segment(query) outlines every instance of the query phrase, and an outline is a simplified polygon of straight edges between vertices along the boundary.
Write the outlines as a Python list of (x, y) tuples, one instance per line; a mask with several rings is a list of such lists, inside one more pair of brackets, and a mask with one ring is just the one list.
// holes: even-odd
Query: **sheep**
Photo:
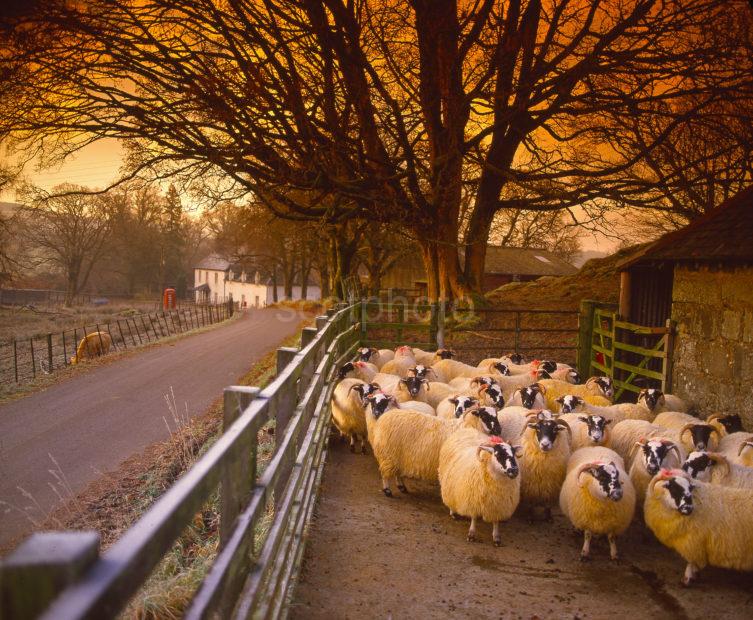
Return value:
[(563, 413), (573, 413), (580, 412), (595, 415), (600, 415), (612, 421), (613, 423), (617, 423), (627, 419), (639, 419), (651, 422), (655, 416), (642, 404), (623, 403), (600, 405), (595, 405), (588, 402), (583, 397), (574, 395), (566, 394), (568, 395), (558, 397), (555, 401), (559, 406), (559, 410)]
[(365, 382), (372, 382), (379, 372), (376, 366), (370, 362), (356, 361), (354, 362), (347, 362), (340, 367), (337, 374), (337, 378), (340, 380), (347, 378), (357, 378)]
[(645, 499), (648, 486), (651, 479), (660, 469), (671, 467), (674, 458), (674, 467), (679, 467), (683, 461), (684, 454), (676, 443), (670, 439), (659, 437), (653, 437), (649, 439), (641, 439), (635, 442), (629, 454), (631, 462), (629, 466), (629, 476), (635, 489), (638, 501), (642, 503)]
[(557, 410), (557, 398), (567, 395), (573, 395), (578, 396), (590, 404), (606, 406), (610, 405), (614, 392), (613, 381), (608, 377), (592, 377), (583, 385), (574, 385), (568, 382), (551, 379), (538, 381), (546, 390), (546, 404), (548, 409)]
[(729, 461), (723, 454), (703, 451), (694, 451), (689, 454), (682, 466), (682, 470), (689, 474), (692, 478), (706, 482), (739, 488), (745, 488), (753, 490), (753, 468)]
[(437, 409), (441, 402), (450, 397), (458, 395), (462, 390), (441, 382), (429, 382), (427, 385), (426, 401), (436, 409)]
[(477, 368), (452, 359), (444, 359), (433, 364), (432, 367), (439, 381), (448, 383), (457, 377), (462, 377), (473, 378), (479, 374), (479, 369)]
[(540, 369), (545, 371), (551, 373), (563, 368), (569, 368), (569, 366), (563, 364), (559, 364), (552, 360), (535, 360), (526, 364), (516, 364), (508, 355), (501, 358), (488, 358), (483, 360), (478, 364), (478, 368), (486, 370), (498, 364), (505, 366), (510, 375), (528, 374), (532, 374)]
[(609, 428), (612, 421), (600, 415), (583, 415), (570, 413), (559, 416), (557, 419), (567, 422), (572, 431), (571, 450), (576, 450), (583, 447), (591, 447), (597, 445), (610, 447), (611, 434)]
[(545, 397), (546, 389), (538, 383), (535, 383), (519, 389), (514, 392), (508, 400), (508, 406), (521, 406), (530, 410), (537, 409), (546, 409), (546, 404)]
[(681, 470), (664, 470), (651, 479), (644, 506), (645, 522), (662, 544), (677, 551), (688, 563), (681, 583), (688, 587), (706, 565), (748, 571), (753, 570), (753, 513), (750, 509), (753, 493), (749, 490), (691, 481), (690, 476)]
[(395, 375), (380, 373), (374, 376), (372, 382), (376, 383), (381, 387), (382, 391), (395, 397), (399, 403), (411, 400), (417, 400), (422, 402), (426, 402), (429, 388), (429, 382), (425, 379), (421, 379), (414, 376), (409, 376), (405, 378), (400, 378)]
[(488, 442), (471, 429), (463, 429), (453, 434), (443, 445), (440, 452), (438, 474), (443, 502), (449, 509), (452, 516), (459, 515), (470, 517), (471, 521), (467, 536), (468, 541), (476, 541), (476, 524), (478, 519), (493, 523), (493, 542), (495, 546), (501, 546), (500, 523), (509, 519), (517, 508), (520, 498), (520, 484), (519, 467), (515, 455), (522, 449), (493, 436)]
[(436, 409), (436, 415), (441, 418), (450, 419), (460, 418), (468, 409), (478, 406), (479, 402), (478, 399), (471, 396), (461, 395), (450, 397), (443, 400)]
[(517, 441), (522, 435), (526, 428), (527, 423), (530, 421), (528, 416), (535, 412), (520, 406), (509, 406), (502, 409), (497, 413), (497, 417), (500, 423), (501, 429), (500, 435), (510, 441)]
[(566, 422), (553, 419), (538, 419), (534, 421), (528, 421), (520, 440), (523, 450), (521, 458), (521, 502), (531, 506), (544, 506), (546, 520), (551, 519), (551, 506), (557, 502), (560, 488), (565, 477), (567, 461), (570, 455), (570, 439), (561, 437), (560, 433), (564, 428), (571, 436), (571, 431)]
[(435, 409), (425, 402), (414, 400), (411, 400), (402, 402), (398, 401), (399, 405), (398, 408), (403, 409), (415, 411), (429, 415), (434, 416), (438, 415)]
[(383, 365), (380, 372), (395, 375), (402, 378), (406, 377), (410, 368), (417, 366), (417, 361), (413, 354), (412, 349), (407, 346), (401, 346), (396, 349), (394, 358)]
[(726, 456), (729, 460), (749, 467), (753, 467), (753, 435), (745, 432), (736, 432), (722, 437), (719, 443), (718, 451)]
[(379, 350), (373, 347), (362, 347), (357, 350), (358, 356), (358, 361), (369, 362), (375, 365), (380, 370), (384, 364), (394, 358), (394, 351), (387, 349), (383, 349)]
[(590, 447), (578, 450), (571, 455), (567, 464), (567, 473), (559, 495), (559, 504), (562, 511), (576, 528), (584, 531), (584, 542), (580, 556), (581, 562), (590, 558), (590, 543), (593, 535), (607, 535), (609, 543), (611, 561), (619, 558), (615, 538), (625, 532), (631, 523), (635, 510), (636, 498), (634, 488), (624, 468), (624, 463), (618, 454), (606, 447)]
[(667, 429), (667, 433), (680, 442), (687, 453), (696, 450), (716, 450), (720, 434), (717, 428), (698, 419), (688, 414), (680, 412), (662, 412), (655, 417), (654, 423)]
[(682, 398), (671, 394), (664, 394), (661, 390), (654, 388), (648, 388), (640, 391), (637, 400), (638, 404), (643, 403), (652, 413), (656, 414), (667, 411), (671, 411), (688, 412), (688, 406)]
[(454, 352), (448, 349), (441, 348), (434, 352), (428, 352), (413, 346), (412, 351), (417, 363), (427, 366), (430, 366), (435, 363), (444, 359), (451, 359), (455, 356)]
[(92, 359), (99, 356), (106, 355), (109, 351), (112, 344), (112, 340), (109, 333), (101, 331), (97, 331), (85, 336), (79, 343), (75, 354), (69, 359), (71, 365), (76, 364), (83, 360)]
[(665, 429), (645, 420), (627, 419), (614, 424), (611, 433), (611, 448), (617, 452), (624, 460), (629, 469), (631, 462), (631, 454), (636, 443), (640, 440), (660, 435), (665, 431)]
[(360, 439), (361, 454), (366, 454), (365, 445), (367, 432), (363, 401), (364, 396), (367, 392), (367, 384), (358, 379), (346, 378), (339, 382), (332, 394), (331, 407), (333, 423), (343, 436), (347, 436), (350, 441), (350, 451), (355, 453), (355, 442)]
[(407, 376), (414, 376), (419, 378), (428, 380), (429, 376), (436, 378), (436, 374), (431, 366), (427, 366), (422, 364), (418, 364), (410, 369), (409, 367)]
[(488, 435), (498, 435), (500, 428), (495, 413), (484, 408), (468, 410), (459, 420), (449, 420), (397, 408), (394, 398), (379, 393), (369, 396), (370, 405), (366, 413), (366, 420), (369, 442), (378, 463), (382, 480), (382, 492), (389, 497), (393, 497), (389, 481), (395, 477), (399, 491), (407, 493), (403, 477), (416, 478), (426, 480), (437, 480), (440, 447), (452, 433), (461, 428), (471, 428)]
[(572, 384), (581, 384), (581, 377), (577, 370), (568, 367), (559, 369), (552, 373), (548, 373), (550, 377), (541, 377), (544, 378), (549, 378), (566, 382)]
[(735, 433), (743, 431), (742, 420), (738, 414), (724, 414), (716, 413), (708, 416), (705, 421), (716, 428), (719, 433), (720, 441), (726, 436)]

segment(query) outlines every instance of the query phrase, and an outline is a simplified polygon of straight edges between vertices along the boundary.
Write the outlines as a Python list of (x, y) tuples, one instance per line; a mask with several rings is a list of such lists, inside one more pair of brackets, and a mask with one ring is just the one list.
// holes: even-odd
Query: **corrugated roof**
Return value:
[(199, 269), (216, 270), (223, 271), (227, 270), (230, 265), (230, 262), (216, 254), (210, 254), (196, 265), (195, 268)]
[(485, 264), (485, 274), (521, 275), (526, 276), (550, 276), (569, 275), (578, 271), (574, 266), (551, 252), (545, 250), (488, 245)]
[(683, 228), (663, 235), (657, 241), (629, 257), (619, 267), (623, 269), (635, 264), (661, 261), (698, 262), (718, 262), (753, 263), (753, 185), (737, 194)]

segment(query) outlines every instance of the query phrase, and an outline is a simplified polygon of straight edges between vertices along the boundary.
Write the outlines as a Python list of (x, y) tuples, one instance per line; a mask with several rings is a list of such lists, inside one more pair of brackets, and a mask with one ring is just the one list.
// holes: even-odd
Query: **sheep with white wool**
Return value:
[(428, 415), (434, 416), (438, 415), (435, 409), (425, 402), (413, 400), (399, 402), (398, 408), (403, 409), (415, 411)]
[(540, 383), (534, 383), (518, 389), (507, 399), (507, 406), (517, 406), (526, 408), (530, 410), (547, 409), (545, 397), (546, 389)]
[(693, 478), (705, 482), (739, 488), (753, 489), (753, 468), (730, 461), (722, 454), (714, 452), (694, 451), (689, 454), (682, 466), (682, 470), (689, 474)]
[(653, 421), (657, 425), (661, 426), (666, 429), (665, 435), (671, 437), (680, 443), (687, 453), (697, 450), (716, 450), (720, 436), (719, 430), (714, 426), (683, 412), (662, 412), (657, 415)]
[(655, 436), (660, 436), (666, 429), (645, 420), (627, 419), (614, 424), (612, 428), (611, 448), (621, 455), (629, 469), (632, 460), (631, 454), (634, 454), (634, 446), (638, 441)]
[[(539, 417), (539, 419), (528, 421), (520, 440), (523, 451), (520, 461), (521, 469), (521, 502), (531, 507), (541, 506), (545, 507), (545, 518), (551, 519), (551, 506), (557, 503), (561, 486), (566, 474), (567, 462), (571, 453), (569, 436), (571, 431), (567, 423), (559, 420)], [(561, 431), (566, 431), (568, 435), (564, 435)]]
[(738, 414), (727, 414), (715, 413), (708, 416), (705, 421), (716, 428), (720, 436), (720, 440), (731, 434), (745, 431), (744, 430), (741, 418)]
[(753, 512), (750, 508), (753, 498), (753, 491), (705, 483), (691, 480), (690, 476), (681, 470), (664, 470), (651, 479), (644, 506), (645, 522), (662, 544), (677, 551), (687, 563), (682, 583), (688, 587), (701, 569), (708, 565), (731, 569), (753, 571)]
[(621, 403), (602, 405), (591, 404), (584, 397), (569, 394), (567, 395), (558, 397), (555, 402), (559, 405), (559, 410), (563, 413), (583, 413), (602, 416), (616, 423), (629, 419), (637, 419), (651, 422), (655, 417), (643, 404)]
[(435, 352), (425, 351), (419, 348), (413, 347), (412, 351), (418, 364), (429, 366), (444, 359), (451, 359), (456, 355), (453, 351), (443, 348), (437, 349)]
[(728, 460), (753, 468), (753, 434), (745, 432), (736, 432), (722, 437), (719, 443), (718, 451), (726, 456)]
[(537, 414), (537, 412), (521, 406), (507, 406), (497, 412), (497, 417), (500, 423), (501, 431), (500, 435), (510, 441), (517, 441), (522, 435), (526, 428), (529, 421), (529, 416)]
[(684, 459), (684, 453), (679, 445), (667, 437), (653, 437), (636, 441), (630, 452), (630, 461), (628, 473), (635, 489), (637, 498), (640, 503), (644, 501), (649, 483), (653, 476), (664, 468), (680, 467)]
[(77, 347), (76, 354), (70, 358), (70, 364), (76, 364), (83, 360), (92, 359), (99, 356), (106, 355), (109, 351), (112, 345), (112, 339), (109, 333), (101, 331), (97, 331), (87, 335), (81, 339)]
[(393, 374), (403, 378), (407, 376), (410, 368), (417, 366), (417, 361), (410, 346), (401, 346), (396, 349), (394, 358), (383, 365), (381, 369), (381, 373)]
[(382, 349), (380, 350), (373, 347), (362, 347), (357, 350), (358, 357), (358, 361), (368, 362), (374, 364), (380, 370), (384, 364), (394, 358), (394, 351), (387, 349)]
[(370, 382), (374, 380), (379, 371), (375, 365), (369, 362), (357, 361), (352, 362), (347, 362), (338, 369), (337, 378), (340, 380), (347, 378), (356, 378), (366, 382)]
[(486, 435), (499, 434), (499, 424), (494, 411), (488, 411), (484, 408), (469, 410), (458, 420), (449, 420), (427, 415), (414, 411), (399, 409), (394, 398), (378, 393), (370, 396), (366, 416), (368, 437), (381, 474), (383, 494), (392, 497), (390, 481), (396, 478), (398, 490), (407, 492), (403, 477), (436, 481), (439, 463), (439, 456), (442, 445), (452, 433), (462, 428), (471, 428)]
[(424, 379), (412, 376), (404, 378), (400, 378), (395, 375), (379, 373), (374, 375), (370, 382), (378, 384), (383, 392), (395, 397), (399, 403), (411, 400), (417, 400), (423, 402), (427, 402), (428, 388), (429, 382)]
[(611, 446), (611, 438), (610, 425), (612, 421), (602, 416), (590, 414), (586, 415), (569, 413), (558, 416), (558, 419), (565, 421), (570, 426), (572, 433), (571, 450), (574, 451), (580, 448), (597, 446), (599, 445), (609, 447)]
[(655, 415), (662, 412), (669, 411), (687, 412), (689, 408), (686, 402), (679, 397), (671, 394), (664, 394), (661, 390), (654, 388), (647, 388), (641, 390), (637, 398), (637, 402), (644, 405)]
[(361, 453), (366, 454), (365, 446), (367, 431), (363, 400), (368, 391), (372, 390), (366, 383), (358, 379), (346, 378), (339, 382), (333, 392), (331, 403), (332, 419), (334, 424), (341, 434), (349, 438), (351, 452), (355, 452), (355, 441), (360, 440)]
[(442, 401), (436, 409), (436, 413), (437, 417), (448, 419), (454, 419), (459, 418), (468, 410), (478, 406), (479, 402), (476, 397), (464, 395), (458, 395), (449, 397)]
[(582, 385), (574, 385), (565, 381), (561, 381), (554, 379), (545, 379), (537, 382), (546, 389), (546, 407), (552, 410), (557, 410), (558, 404), (557, 399), (567, 395), (573, 395), (578, 396), (589, 404), (605, 406), (610, 405), (614, 394), (614, 386), (611, 377), (591, 377)]
[(584, 542), (581, 552), (581, 561), (590, 558), (590, 544), (593, 535), (607, 535), (610, 548), (610, 559), (618, 560), (616, 537), (625, 532), (631, 523), (635, 510), (636, 498), (632, 483), (624, 469), (624, 464), (620, 456), (611, 449), (603, 447), (581, 448), (571, 455), (567, 465), (567, 474), (560, 492), (559, 499), (560, 508), (576, 529), (584, 530)]
[(497, 437), (485, 439), (471, 429), (464, 429), (455, 433), (446, 440), (440, 451), (438, 475), (443, 503), (449, 508), (451, 515), (470, 517), (471, 521), (467, 537), (469, 541), (476, 541), (476, 527), (478, 519), (493, 523), (493, 541), (496, 547), (501, 545), (500, 524), (510, 518), (517, 508), (520, 498), (520, 483), (519, 468), (516, 458), (521, 446), (512, 445)]

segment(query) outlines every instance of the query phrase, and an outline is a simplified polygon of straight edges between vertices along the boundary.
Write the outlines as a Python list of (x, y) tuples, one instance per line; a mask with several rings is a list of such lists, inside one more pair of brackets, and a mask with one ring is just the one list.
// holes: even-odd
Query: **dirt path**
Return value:
[(32, 520), (39, 521), (59, 502), (58, 494), (65, 499), (73, 497), (90, 482), (154, 442), (168, 438), (167, 420), (173, 430), (176, 426), (164, 397), (172, 388), (179, 413), (190, 418), (203, 413), (221, 394), (223, 388), (234, 383), (257, 359), (299, 328), (300, 319), (271, 310), (253, 310), (226, 325), (115, 361), (28, 397), (0, 406), (0, 533), (0, 547), (17, 538), (31, 528)]
[(753, 619), (753, 574), (707, 568), (696, 586), (685, 590), (679, 583), (685, 566), (681, 558), (655, 541), (650, 532), (636, 522), (619, 544), (623, 559), (616, 563), (609, 562), (607, 541), (597, 540), (592, 544), (593, 561), (584, 564), (578, 561), (582, 538), (574, 533), (562, 515), (556, 515), (553, 523), (530, 524), (518, 515), (502, 527), (503, 547), (495, 548), (491, 542), (491, 525), (481, 525), (482, 543), (466, 542), (468, 521), (452, 521), (440, 500), (437, 486), (407, 481), (412, 494), (390, 499), (383, 497), (374, 457), (349, 454), (346, 446), (338, 443), (329, 452), (320, 499), (309, 535), (302, 576), (291, 607), (291, 617), (300, 619), (325, 618), (434, 618), (611, 618), (676, 618)]

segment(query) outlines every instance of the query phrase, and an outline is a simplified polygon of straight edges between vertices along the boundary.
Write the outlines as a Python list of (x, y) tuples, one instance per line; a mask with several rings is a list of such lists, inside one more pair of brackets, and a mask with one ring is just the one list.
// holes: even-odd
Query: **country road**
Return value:
[(59, 501), (53, 486), (66, 498), (75, 495), (90, 482), (154, 442), (168, 438), (165, 418), (175, 427), (164, 397), (172, 388), (178, 409), (192, 417), (201, 414), (220, 396), (224, 387), (234, 383), (263, 355), (297, 330), (300, 319), (283, 310), (250, 310), (237, 320), (211, 330), (125, 357), (22, 399), (0, 406), (0, 503), (0, 549), (30, 529), (32, 519), (40, 521)]

